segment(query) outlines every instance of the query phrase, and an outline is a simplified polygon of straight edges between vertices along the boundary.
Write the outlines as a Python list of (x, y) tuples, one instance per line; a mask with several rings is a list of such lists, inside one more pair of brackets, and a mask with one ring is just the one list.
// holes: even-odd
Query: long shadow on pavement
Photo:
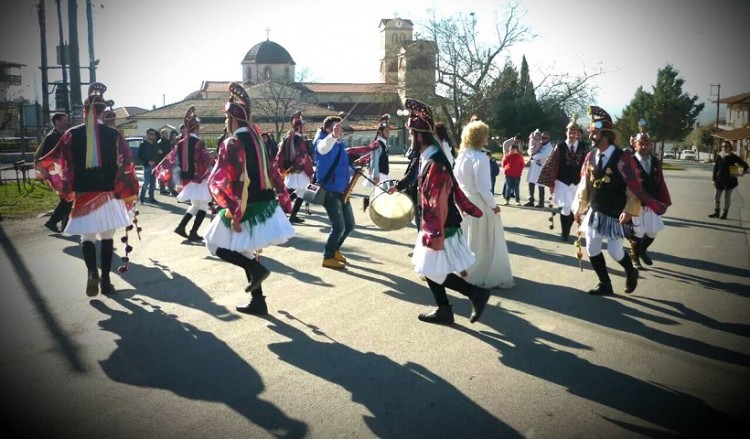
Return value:
[[(411, 362), (400, 364), (385, 356), (370, 352), (357, 351), (326, 336), (321, 329), (300, 321), (286, 311), (279, 311), (290, 323), (285, 322), (273, 316), (265, 317), (273, 324), (269, 328), (291, 340), (269, 345), (269, 349), (284, 361), (315, 376), (342, 387), (352, 394), (352, 401), (362, 404), (373, 416), (364, 416), (364, 422), (377, 438), (454, 437), (478, 438), (483, 437), (522, 437), (519, 433), (464, 395), (451, 384), (421, 365)], [(327, 339), (323, 341), (314, 340), (308, 332)], [(295, 321), (307, 328), (303, 330), (291, 325)]]
[[(167, 390), (184, 398), (222, 403), (250, 421), (279, 437), (304, 437), (308, 428), (303, 422), (290, 418), (273, 404), (257, 397), (264, 389), (264, 384), (258, 373), (234, 351), (211, 333), (202, 331), (165, 313), (157, 307), (142, 301), (144, 308), (120, 297), (112, 297), (117, 302), (130, 312), (115, 310), (98, 300), (90, 301), (91, 305), (107, 317), (99, 323), (101, 328), (118, 336), (117, 346), (108, 359), (100, 362), (102, 369), (109, 378), (117, 382), (136, 386)], [(144, 306), (152, 308), (149, 312)]]
[[(651, 423), (665, 430), (659, 430), (602, 417), (624, 429), (651, 437), (690, 436), (721, 436), (721, 432), (746, 431), (747, 426), (742, 425), (739, 421), (715, 409), (696, 397), (657, 383), (647, 382), (618, 371), (592, 363), (573, 354), (550, 346), (548, 342), (558, 343), (559, 335), (549, 333), (535, 326), (515, 313), (501, 308), (494, 308), (485, 312), (481, 322), (495, 330), (477, 332), (465, 327), (453, 326), (458, 330), (481, 340), (495, 348), (500, 354), (500, 362), (509, 367), (558, 385), (565, 387), (569, 393)], [(598, 436), (595, 432), (591, 432), (593, 436)]]
[[(224, 307), (213, 302), (213, 298), (188, 278), (174, 271), (169, 267), (152, 259), (148, 259), (155, 265), (151, 267), (135, 263), (131, 260), (128, 271), (120, 278), (136, 288), (132, 290), (117, 290), (113, 295), (130, 298), (137, 294), (141, 296), (150, 297), (159, 301), (172, 303), (199, 310), (220, 320), (231, 321), (240, 318)], [(111, 274), (114, 283), (116, 288), (120, 282), (116, 279), (119, 275), (116, 270), (119, 259), (116, 252), (113, 259), (113, 270)], [(83, 258), (78, 246), (65, 248), (62, 252), (78, 258)], [(85, 276), (85, 268), (81, 262), (81, 276)], [(100, 251), (97, 243), (97, 256)]]
[(70, 339), (61, 326), (35, 282), (33, 274), (27, 267), (15, 246), (5, 232), (4, 228), (0, 224), (0, 243), (10, 262), (11, 266), (4, 269), (9, 269), (8, 275), (15, 271), (24, 291), (28, 296), (42, 320), (47, 330), (54, 340), (73, 371), (85, 373), (86, 369), (79, 353), (79, 349)]
[[(607, 297), (587, 295), (583, 290), (560, 286), (552, 286), (516, 277), (517, 286), (513, 289), (519, 293), (509, 298), (516, 301), (561, 314), (604, 327), (636, 335), (646, 340), (709, 359), (739, 365), (746, 367), (750, 366), (750, 357), (746, 354), (710, 344), (683, 336), (662, 331), (647, 325), (643, 321), (669, 325), (678, 325), (679, 321), (671, 318), (661, 317), (627, 306), (619, 299), (620, 295)], [(637, 290), (629, 299), (640, 297)]]

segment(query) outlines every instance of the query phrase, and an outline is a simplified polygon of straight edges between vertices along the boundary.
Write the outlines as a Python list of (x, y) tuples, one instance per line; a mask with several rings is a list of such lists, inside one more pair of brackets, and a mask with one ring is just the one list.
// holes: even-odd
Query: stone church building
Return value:
[[(330, 115), (350, 113), (345, 124), (348, 144), (365, 144), (372, 140), (380, 115), (390, 113), (393, 127), (400, 127), (404, 121), (395, 112), (403, 107), (403, 100), (407, 96), (430, 102), (435, 101), (435, 71), (437, 48), (434, 41), (414, 40), (413, 24), (409, 19), (396, 18), (381, 20), (379, 26), (381, 42), (380, 83), (336, 83), (296, 82), (296, 64), (292, 56), (284, 47), (270, 40), (263, 41), (252, 47), (241, 61), (241, 80), (252, 100), (253, 118), (263, 132), (267, 132), (278, 140), (289, 128), (288, 117), (297, 110), (302, 110), (308, 123), (308, 137), (312, 137), (324, 118)], [(215, 139), (223, 133), (224, 116), (221, 110), (227, 97), (227, 81), (206, 81), (183, 100), (132, 117), (117, 124), (126, 135), (143, 135), (148, 128), (178, 127), (187, 108), (193, 104), (202, 122), (201, 137), (211, 146), (215, 146)], [(406, 142), (404, 130), (392, 129), (391, 144), (402, 147)]]

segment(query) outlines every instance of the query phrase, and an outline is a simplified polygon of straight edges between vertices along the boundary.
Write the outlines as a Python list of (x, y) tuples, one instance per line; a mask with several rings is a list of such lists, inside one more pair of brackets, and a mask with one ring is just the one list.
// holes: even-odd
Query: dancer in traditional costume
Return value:
[[(469, 321), (476, 322), (480, 317), (490, 296), (489, 290), (468, 283), (464, 278), (466, 272), (475, 262), (475, 257), (465, 241), (461, 229), (462, 217), (459, 210), (478, 218), (484, 213), (468, 199), (458, 186), (449, 163), (434, 133), (434, 121), (431, 108), (415, 99), (407, 98), (404, 106), (411, 111), (406, 126), (412, 136), (412, 147), (420, 152), (420, 164), (418, 182), (421, 211), (421, 229), (417, 237), (412, 259), (415, 270), (419, 275), (424, 276), (437, 304), (437, 308), (431, 312), (419, 314), (419, 320), (430, 323), (451, 324), (454, 320), (452, 308), (446, 293), (446, 287), (469, 297), (473, 306), (473, 311)], [(394, 192), (398, 189), (394, 186), (388, 190)]]
[(623, 239), (632, 236), (632, 218), (640, 214), (642, 204), (660, 215), (665, 212), (666, 206), (652, 197), (642, 188), (638, 175), (637, 166), (629, 153), (623, 151), (616, 146), (613, 122), (608, 113), (599, 107), (593, 106), (587, 108), (592, 120), (588, 130), (593, 149), (588, 153), (581, 171), (581, 177), (574, 204), (575, 220), (580, 226), (579, 230), (585, 233), (587, 253), (599, 280), (598, 286), (587, 292), (592, 295), (613, 294), (613, 290), (602, 251), (602, 243), (606, 238), (608, 253), (625, 269), (626, 279), (625, 293), (631, 293), (636, 289), (638, 280), (638, 271), (633, 265), (630, 258), (623, 250)]
[[(116, 229), (128, 227), (132, 223), (129, 214), (138, 195), (139, 186), (130, 149), (121, 134), (115, 129), (105, 125), (101, 118), (106, 106), (103, 95), (107, 87), (100, 83), (93, 83), (89, 86), (88, 97), (84, 103), (85, 123), (69, 129), (52, 151), (39, 159), (36, 169), (63, 198), (73, 202), (70, 218), (64, 232), (73, 235), (80, 235), (84, 261), (88, 271), (86, 294), (91, 297), (96, 296), (100, 287), (103, 294), (115, 292), (110, 280), (113, 251), (113, 237)], [(98, 234), (101, 240), (100, 259), (102, 276), (98, 273), (95, 241)]]
[[(190, 202), (191, 205), (174, 232), (192, 242), (200, 242), (202, 238), (198, 231), (208, 211), (211, 198), (206, 181), (211, 169), (211, 159), (208, 151), (199, 137), (200, 125), (200, 120), (195, 113), (195, 108), (191, 105), (188, 109), (183, 119), (186, 133), (175, 145), (170, 153), (154, 168), (153, 173), (166, 185), (172, 178), (179, 193), (176, 198), (181, 202)], [(191, 231), (187, 234), (186, 226), (194, 216), (195, 218)]]
[(229, 87), (230, 97), (224, 108), (229, 136), (219, 146), (217, 162), (208, 178), (208, 186), (213, 198), (220, 209), (210, 224), (204, 236), (206, 246), (210, 252), (223, 260), (243, 268), (248, 282), (245, 291), (251, 293), (251, 300), (245, 305), (235, 307), (239, 312), (256, 315), (265, 315), (268, 311), (261, 283), (271, 274), (258, 260), (259, 251), (268, 246), (282, 244), (294, 236), (295, 232), (284, 212), (291, 210), (291, 203), (280, 174), (272, 171), (271, 160), (260, 135), (251, 123), (250, 100), (244, 88), (239, 83), (231, 83)]
[(560, 208), (561, 241), (568, 241), (572, 225), (574, 221), (573, 214), (571, 209), (574, 201), (576, 192), (581, 176), (581, 169), (588, 150), (587, 145), (578, 140), (581, 129), (574, 116), (566, 128), (567, 141), (558, 143), (545, 162), (538, 180), (540, 184), (549, 187), (552, 193), (552, 202)]
[[(367, 158), (369, 171), (368, 174), (369, 179), (364, 179), (363, 186), (370, 188), (389, 179), (389, 149), (388, 140), (390, 132), (389, 124), (390, 114), (383, 114), (380, 119), (374, 141), (376, 148), (369, 152)], [(369, 205), (370, 199), (369, 195), (363, 198), (363, 211), (365, 211)]]
[(308, 148), (308, 143), (304, 136), (303, 131), (306, 124), (302, 117), (302, 112), (298, 111), (291, 116), (290, 121), (291, 129), (282, 139), (275, 160), (277, 166), (284, 178), (284, 183), (294, 203), (289, 219), (292, 224), (305, 222), (297, 215), (303, 202), (301, 194), (310, 183), (313, 175), (313, 160)]
[[(635, 151), (634, 159), (638, 168), (638, 174), (642, 187), (649, 195), (668, 207), (671, 203), (670, 195), (664, 179), (661, 163), (656, 156), (652, 154), (652, 142), (648, 133), (644, 131), (645, 121), (641, 121), (640, 132), (635, 137), (634, 145)], [(648, 206), (643, 206), (640, 216), (633, 218), (634, 234), (630, 241), (631, 245), (631, 259), (636, 268), (641, 268), (640, 261), (649, 266), (654, 263), (646, 251), (654, 241), (658, 232), (665, 228), (661, 215), (657, 215)]]

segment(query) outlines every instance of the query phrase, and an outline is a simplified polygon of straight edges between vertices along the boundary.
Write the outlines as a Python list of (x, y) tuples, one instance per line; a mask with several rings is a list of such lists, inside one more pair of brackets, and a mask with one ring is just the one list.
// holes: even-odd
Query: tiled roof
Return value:
[(408, 19), (393, 18), (389, 18), (387, 19), (381, 19), (380, 24), (380, 26), (383, 26), (387, 24), (391, 21), (398, 19), (404, 23), (407, 23), (413, 26), (413, 22), (412, 21)]
[(124, 107), (119, 107), (114, 109), (117, 119), (123, 119), (142, 113), (149, 111), (141, 107), (129, 106)]
[[(135, 119), (182, 119), (191, 104), (195, 107), (196, 115), (200, 118), (224, 118), (223, 109), (227, 99), (222, 98), (220, 99), (188, 99), (136, 115)], [(337, 114), (339, 110), (330, 110), (323, 107), (307, 104), (300, 104), (288, 109), (290, 114), (301, 109), (307, 118), (317, 118), (322, 119), (330, 115)], [(255, 99), (253, 103), (252, 111), (257, 117), (268, 116), (262, 113), (264, 106), (260, 99)]]
[(201, 86), (200, 91), (211, 92), (227, 92), (228, 88), (228, 84), (234, 81), (203, 81)]
[(27, 65), (23, 64), (20, 64), (12, 62), (4, 61), (5, 60), (0, 60), (0, 65), (2, 65), (12, 67), (24, 67)]
[(268, 40), (260, 42), (254, 46), (248, 51), (241, 63), (272, 64), (286, 64), (295, 65), (295, 63), (287, 50), (277, 43)]
[(397, 93), (397, 87), (395, 84), (375, 83), (300, 83), (306, 88), (315, 93)]
[(711, 135), (721, 139), (733, 141), (745, 139), (750, 139), (750, 127), (745, 127), (732, 130), (719, 132)]
[(743, 103), (747, 104), (750, 103), (750, 92), (742, 94), (724, 98), (719, 101), (720, 103), (729, 104), (734, 104)]

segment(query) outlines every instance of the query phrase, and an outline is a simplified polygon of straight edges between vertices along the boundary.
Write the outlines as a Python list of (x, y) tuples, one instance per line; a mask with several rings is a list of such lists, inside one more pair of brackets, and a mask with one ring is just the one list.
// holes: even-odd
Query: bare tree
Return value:
[(438, 48), (437, 65), (437, 81), (439, 92), (450, 101), (441, 107), (451, 132), (455, 134), (458, 130), (453, 118), (460, 124), (487, 104), (488, 90), (499, 75), (504, 64), (502, 60), (498, 61), (500, 54), (515, 44), (527, 41), (535, 37), (530, 30), (522, 21), (525, 13), (520, 10), (520, 3), (514, 3), (509, 5), (503, 17), (495, 16), (495, 40), (491, 43), (483, 43), (478, 39), (477, 18), (473, 12), (439, 19), (434, 9), (429, 11), (431, 15), (426, 26), (427, 33), (436, 43)]
[(566, 114), (571, 115), (575, 113), (584, 114), (587, 107), (593, 102), (597, 92), (597, 87), (592, 85), (591, 80), (607, 72), (600, 65), (594, 68), (588, 69), (584, 66), (584, 71), (579, 74), (573, 74), (566, 72), (561, 72), (552, 67), (540, 71), (545, 72), (534, 88), (534, 91), (538, 101), (547, 105), (556, 106), (562, 109)]

